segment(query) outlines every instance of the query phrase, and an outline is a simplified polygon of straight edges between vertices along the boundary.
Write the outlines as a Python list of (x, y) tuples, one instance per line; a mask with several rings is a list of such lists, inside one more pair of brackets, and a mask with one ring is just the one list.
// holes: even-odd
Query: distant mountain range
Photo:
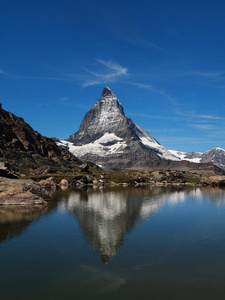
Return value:
[(78, 131), (70, 136), (67, 140), (56, 140), (58, 145), (68, 149), (70, 152), (80, 159), (94, 162), (106, 169), (122, 170), (123, 169), (165, 169), (201, 172), (213, 172), (219, 168), (225, 169), (225, 149), (216, 148), (203, 154), (195, 152), (186, 153), (172, 150), (168, 150), (160, 144), (156, 139), (143, 129), (137, 125), (130, 119), (126, 117), (121, 103), (109, 88), (105, 87), (102, 92), (102, 96), (85, 115)]
[(221, 148), (217, 147), (204, 153), (198, 152), (182, 152), (171, 150), (169, 150), (172, 154), (181, 160), (185, 160), (198, 163), (211, 163), (225, 170), (225, 150)]

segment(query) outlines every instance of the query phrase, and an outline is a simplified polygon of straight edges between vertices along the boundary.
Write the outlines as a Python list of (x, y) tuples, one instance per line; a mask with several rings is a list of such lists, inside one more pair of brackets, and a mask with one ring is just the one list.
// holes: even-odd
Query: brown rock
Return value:
[(9, 171), (12, 171), (17, 174), (22, 173), (29, 175), (39, 169), (41, 174), (46, 170), (61, 171), (69, 170), (73, 168), (77, 168), (82, 162), (75, 157), (67, 150), (57, 146), (53, 140), (42, 135), (32, 129), (22, 118), (18, 117), (11, 113), (6, 111), (0, 107), (0, 162), (3, 167), (7, 164)]
[(66, 179), (62, 179), (60, 183), (58, 184), (61, 186), (68, 186), (69, 184), (67, 180)]
[(50, 177), (44, 180), (39, 181), (38, 183), (43, 187), (49, 188), (53, 188), (56, 187), (56, 183), (53, 177)]
[(44, 204), (48, 203), (43, 198), (48, 199), (46, 192), (39, 184), (30, 179), (29, 180), (19, 179), (12, 179), (1, 177), (0, 178), (0, 205), (37, 205)]
[(205, 185), (220, 186), (225, 186), (225, 176), (203, 176), (200, 182), (200, 183)]
[(80, 173), (81, 172), (88, 172), (89, 170), (89, 165), (86, 163), (79, 166)]

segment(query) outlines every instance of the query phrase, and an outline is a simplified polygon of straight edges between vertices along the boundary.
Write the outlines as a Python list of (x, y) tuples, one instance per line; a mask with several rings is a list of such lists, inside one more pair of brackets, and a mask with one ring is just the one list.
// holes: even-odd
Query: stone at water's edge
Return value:
[(59, 184), (61, 186), (68, 186), (69, 184), (67, 180), (66, 179), (62, 179)]
[(47, 191), (43, 188), (37, 183), (30, 179), (12, 179), (1, 177), (0, 178), (0, 205), (42, 205), (47, 204), (47, 201), (45, 201), (50, 199), (47, 194)]
[(201, 179), (200, 183), (204, 185), (221, 186), (225, 186), (225, 176), (202, 176), (202, 179)]
[(49, 177), (49, 178), (38, 181), (40, 182), (37, 183), (43, 187), (50, 188), (54, 188), (56, 187), (56, 183), (53, 177)]

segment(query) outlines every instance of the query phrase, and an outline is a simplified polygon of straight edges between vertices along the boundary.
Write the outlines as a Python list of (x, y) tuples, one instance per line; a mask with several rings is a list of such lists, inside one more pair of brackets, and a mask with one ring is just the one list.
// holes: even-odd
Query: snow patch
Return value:
[(135, 125), (140, 132), (140, 135), (138, 132), (137, 134), (140, 139), (140, 140), (142, 143), (144, 145), (149, 148), (156, 150), (157, 150), (158, 154), (159, 157), (163, 159), (173, 160), (175, 161), (179, 161), (180, 159), (175, 156), (168, 151), (167, 149), (160, 145), (154, 137), (153, 137), (146, 131), (136, 124)]
[(139, 138), (145, 138), (146, 143), (152, 143), (152, 145), (156, 144), (157, 145), (161, 145), (156, 141), (157, 140), (153, 138), (155, 137), (153, 137), (146, 131), (136, 124), (135, 125), (137, 128), (141, 133), (141, 134), (142, 135), (138, 134)]
[[(79, 158), (87, 154), (91, 154), (98, 155), (102, 157), (108, 156), (113, 154), (122, 153), (124, 148), (127, 146), (126, 142), (122, 139), (118, 137), (113, 133), (105, 133), (102, 137), (98, 139), (91, 143), (80, 146), (76, 146), (72, 143), (65, 140), (61, 140), (58, 144), (60, 146), (68, 147), (69, 151), (73, 154)], [(111, 143), (108, 146), (107, 143)]]
[(171, 153), (165, 148), (159, 144), (151, 141), (144, 137), (141, 137), (140, 139), (143, 144), (148, 147), (158, 151), (158, 155), (163, 159), (173, 160), (175, 161), (179, 161), (180, 159), (179, 157), (175, 156)]
[(225, 153), (225, 150), (222, 148), (217, 147), (212, 150), (217, 150), (224, 151)]
[(200, 152), (196, 152), (194, 153), (199, 154), (199, 157), (192, 158), (188, 158), (187, 155), (189, 153), (173, 150), (168, 150), (169, 152), (181, 160), (184, 160), (196, 163), (201, 163), (202, 157), (200, 157), (204, 154)]

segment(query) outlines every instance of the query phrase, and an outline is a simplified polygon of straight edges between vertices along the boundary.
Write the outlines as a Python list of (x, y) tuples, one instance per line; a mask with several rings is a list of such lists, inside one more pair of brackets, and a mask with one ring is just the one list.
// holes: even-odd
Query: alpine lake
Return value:
[(194, 300), (225, 299), (225, 189), (208, 187), (126, 187), (67, 189), (58, 189), (53, 195), (54, 202), (47, 206), (37, 206), (27, 207), (17, 206), (0, 207), (0, 294), (2, 300), (52, 300), (127, 299)]

